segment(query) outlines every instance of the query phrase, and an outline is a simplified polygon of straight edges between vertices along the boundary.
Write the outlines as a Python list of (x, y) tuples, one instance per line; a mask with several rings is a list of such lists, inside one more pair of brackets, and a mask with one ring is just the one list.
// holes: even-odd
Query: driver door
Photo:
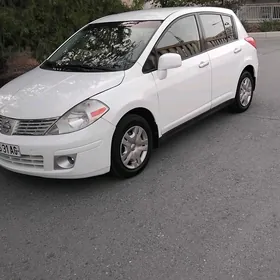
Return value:
[(182, 66), (178, 68), (168, 70), (167, 78), (160, 80), (155, 70), (153, 73), (158, 92), (161, 125), (162, 133), (164, 133), (211, 108), (211, 69), (209, 56), (207, 52), (202, 53), (201, 42), (197, 22), (195, 15), (187, 15), (182, 18), (176, 20), (168, 27), (155, 47), (155, 52), (158, 57), (166, 53), (179, 53), (182, 59)]

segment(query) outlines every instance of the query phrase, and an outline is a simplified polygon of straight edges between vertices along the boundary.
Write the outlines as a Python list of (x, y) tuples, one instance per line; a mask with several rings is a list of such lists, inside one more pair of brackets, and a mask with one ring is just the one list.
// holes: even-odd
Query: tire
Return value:
[(233, 103), (230, 107), (231, 111), (232, 111), (236, 113), (241, 113), (247, 111), (250, 106), (253, 98), (254, 80), (254, 79), (251, 73), (247, 71), (244, 71), (241, 75), (238, 84), (235, 98)]
[(141, 172), (147, 165), (151, 155), (152, 149), (153, 138), (153, 134), (150, 126), (146, 120), (142, 117), (138, 115), (133, 114), (129, 114), (124, 117), (119, 123), (116, 128), (113, 138), (112, 142), (111, 157), (111, 173), (116, 176), (122, 178), (129, 178), (135, 176)]

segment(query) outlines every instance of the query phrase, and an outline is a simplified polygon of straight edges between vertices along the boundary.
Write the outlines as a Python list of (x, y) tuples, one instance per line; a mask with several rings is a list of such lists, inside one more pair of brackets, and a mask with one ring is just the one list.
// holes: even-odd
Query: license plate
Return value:
[(1, 143), (0, 144), (0, 154), (3, 154), (11, 156), (19, 157), (21, 156), (20, 149), (18, 146), (12, 145)]

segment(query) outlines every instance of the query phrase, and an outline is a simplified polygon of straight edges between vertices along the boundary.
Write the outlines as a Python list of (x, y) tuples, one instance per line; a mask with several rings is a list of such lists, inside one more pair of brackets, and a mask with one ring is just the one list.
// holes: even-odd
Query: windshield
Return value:
[(47, 60), (40, 67), (46, 69), (60, 71), (91, 72), (106, 71), (117, 71), (129, 69), (137, 60), (145, 48), (151, 38), (161, 23), (161, 21), (132, 21), (128, 22), (115, 22), (92, 24), (88, 25), (77, 33), (63, 45)]

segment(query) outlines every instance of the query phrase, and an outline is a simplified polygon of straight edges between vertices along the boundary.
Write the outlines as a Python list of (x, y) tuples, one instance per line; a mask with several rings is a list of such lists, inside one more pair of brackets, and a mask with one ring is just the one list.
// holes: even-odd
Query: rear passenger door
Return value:
[(154, 48), (154, 57), (158, 59), (162, 55), (166, 53), (179, 53), (182, 59), (182, 66), (178, 68), (169, 70), (166, 79), (160, 80), (157, 75), (157, 71), (153, 72), (158, 92), (159, 99), (160, 117), (162, 132), (163, 133), (210, 109), (211, 105), (211, 70), (209, 57), (206, 51), (203, 53), (197, 21), (196, 15), (187, 15), (176, 20), (167, 28)]
[(240, 69), (243, 62), (243, 57), (241, 44), (238, 40), (233, 18), (230, 15), (214, 13), (201, 13), (199, 16), (203, 32), (204, 41), (204, 45), (208, 52), (212, 69), (212, 108), (234, 97), (240, 73)]

